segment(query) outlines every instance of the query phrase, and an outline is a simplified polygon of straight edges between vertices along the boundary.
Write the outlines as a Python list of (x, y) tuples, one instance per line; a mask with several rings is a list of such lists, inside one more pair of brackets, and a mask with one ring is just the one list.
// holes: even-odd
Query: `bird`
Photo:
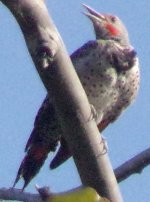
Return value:
[[(135, 50), (130, 43), (127, 29), (119, 17), (111, 14), (101, 14), (85, 4), (82, 4), (87, 11), (82, 13), (91, 20), (94, 30), (95, 36), (95, 40), (90, 40), (74, 52), (70, 57), (88, 98), (89, 102), (94, 108), (96, 111), (96, 123), (99, 130), (101, 133), (111, 122), (112, 124), (135, 99), (138, 93), (140, 82), (139, 60)], [(49, 93), (46, 97), (39, 110), (35, 119), (34, 126), (25, 148), (26, 153), (20, 165), (13, 187), (14, 187), (21, 177), (24, 181), (22, 191), (37, 174), (47, 158), (49, 153), (55, 151), (59, 144), (60, 144), (58, 151), (56, 155), (50, 164), (50, 168), (52, 169), (56, 168), (72, 156), (67, 143), (63, 136), (63, 132), (57, 116), (52, 97)]]

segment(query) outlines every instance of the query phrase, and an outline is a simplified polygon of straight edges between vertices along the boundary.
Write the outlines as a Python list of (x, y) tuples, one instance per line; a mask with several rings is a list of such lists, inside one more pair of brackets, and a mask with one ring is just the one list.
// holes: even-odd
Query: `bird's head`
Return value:
[(97, 12), (88, 6), (84, 4), (82, 5), (87, 9), (88, 13), (84, 13), (93, 23), (96, 36), (96, 39), (107, 39), (107, 40), (111, 39), (117, 41), (122, 45), (126, 46), (130, 44), (129, 43), (128, 33), (124, 25), (120, 19), (116, 16), (105, 14), (101, 14)]

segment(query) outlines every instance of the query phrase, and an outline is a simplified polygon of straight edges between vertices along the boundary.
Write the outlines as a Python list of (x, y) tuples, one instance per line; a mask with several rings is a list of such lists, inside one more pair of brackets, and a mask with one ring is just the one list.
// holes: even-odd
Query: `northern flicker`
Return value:
[[(71, 59), (87, 95), (90, 103), (93, 105), (97, 113), (97, 117), (96, 121), (100, 132), (106, 128), (108, 124), (114, 122), (118, 117), (135, 98), (138, 92), (140, 76), (139, 71), (139, 65), (135, 50), (130, 44), (127, 30), (119, 18), (115, 16), (106, 14), (100, 14), (88, 6), (84, 5), (88, 12), (84, 13), (92, 22), (95, 30), (96, 40), (89, 41), (71, 55)], [(47, 157), (50, 151), (54, 151), (60, 141), (60, 147), (58, 152), (50, 165), (52, 169), (57, 167), (71, 156), (68, 146), (65, 140), (62, 136), (61, 124), (59, 123), (51, 97), (47, 95), (36, 117), (33, 130), (27, 143), (25, 149), (26, 154), (20, 166), (14, 185), (16, 184), (21, 177), (24, 179), (24, 183), (23, 190), (31, 180), (39, 171)]]

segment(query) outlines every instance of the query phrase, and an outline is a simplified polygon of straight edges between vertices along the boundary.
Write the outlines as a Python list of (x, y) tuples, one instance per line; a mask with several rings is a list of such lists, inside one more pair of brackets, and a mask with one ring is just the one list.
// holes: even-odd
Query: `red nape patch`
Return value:
[(119, 35), (120, 32), (113, 26), (110, 24), (106, 24), (106, 26), (105, 26), (108, 31), (113, 35), (115, 36)]

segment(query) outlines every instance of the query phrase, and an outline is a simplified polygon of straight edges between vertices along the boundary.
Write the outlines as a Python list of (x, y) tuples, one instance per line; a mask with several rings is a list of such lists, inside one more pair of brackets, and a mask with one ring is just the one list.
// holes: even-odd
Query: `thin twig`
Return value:
[(138, 173), (140, 174), (144, 168), (150, 164), (150, 148), (149, 148), (145, 150), (129, 160), (124, 163), (120, 166), (114, 170), (116, 177), (118, 182), (120, 182), (124, 180), (130, 176), (130, 175)]

